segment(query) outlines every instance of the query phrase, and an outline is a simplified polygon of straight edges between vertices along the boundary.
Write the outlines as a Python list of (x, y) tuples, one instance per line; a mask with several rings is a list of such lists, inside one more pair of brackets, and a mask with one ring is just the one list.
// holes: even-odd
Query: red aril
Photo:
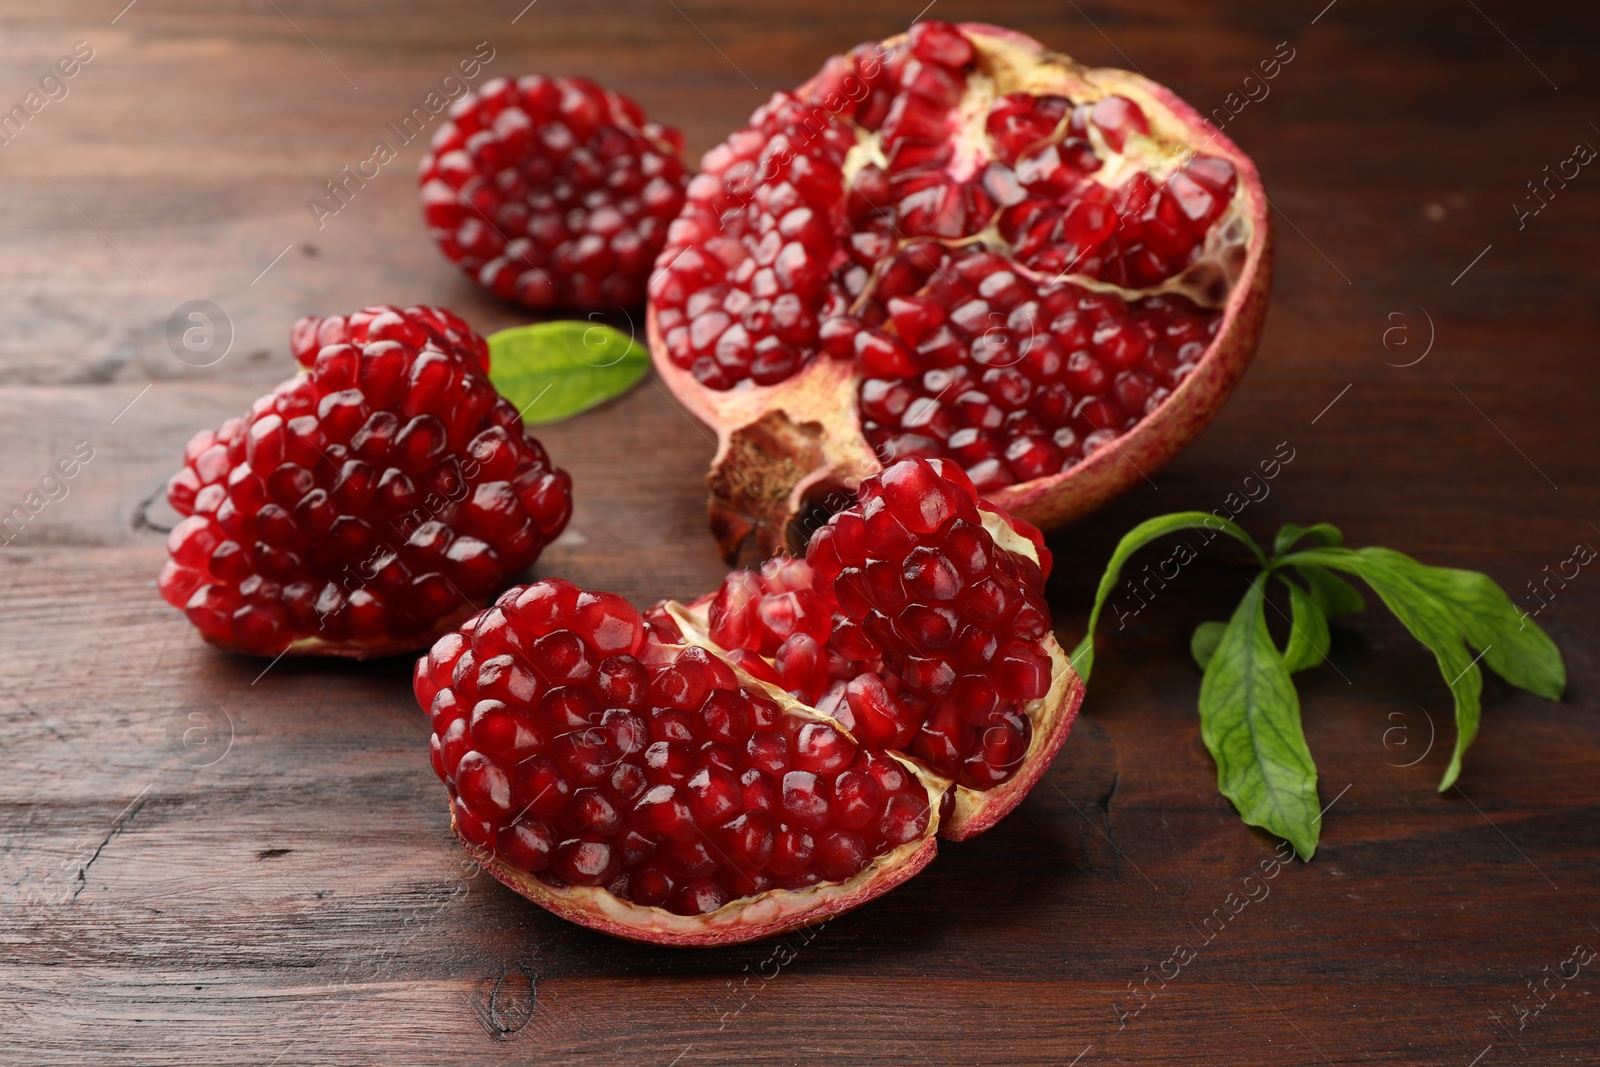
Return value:
[(1253, 354), (1265, 307), (1272, 258), (1268, 206), (1251, 160), (1170, 91), (1130, 72), (1085, 68), (1015, 32), (984, 25), (918, 22), (909, 33), (836, 57), (795, 93), (778, 93), (724, 144), (707, 153), (651, 277), (649, 331), (655, 364), (676, 397), (720, 434), (710, 478), (712, 530), (729, 556), (752, 533), (771, 555), (809, 502), (908, 456), (949, 458), (963, 468), (983, 497), (1038, 525), (1055, 526), (1093, 509), (1172, 458), (1214, 415)]

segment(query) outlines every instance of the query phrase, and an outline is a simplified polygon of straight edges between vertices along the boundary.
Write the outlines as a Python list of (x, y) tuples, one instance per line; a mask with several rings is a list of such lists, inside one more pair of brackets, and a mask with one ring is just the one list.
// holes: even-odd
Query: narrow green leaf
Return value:
[(1408, 558), (1379, 547), (1362, 549), (1324, 548), (1301, 552), (1287, 558), (1293, 563), (1314, 563), (1358, 575), (1373, 589), (1407, 629), (1433, 653), (1454, 698), (1457, 733), (1454, 751), (1438, 790), (1443, 791), (1453, 784), (1460, 774), (1462, 757), (1476, 736), (1481, 714), (1482, 675), (1466, 648), (1464, 631), (1450, 607), (1414, 580), (1412, 570), (1403, 563), (1397, 565), (1395, 557), (1414, 565)]
[(1202, 671), (1207, 668), (1227, 628), (1227, 623), (1208, 620), (1198, 625), (1191, 638), (1190, 648), (1193, 658)]
[(1426, 566), (1408, 557), (1394, 551), (1394, 565), (1409, 572), (1412, 580), (1450, 607), (1469, 643), (1483, 653), (1483, 660), (1490, 669), (1511, 684), (1551, 700), (1560, 700), (1567, 676), (1560, 652), (1546, 634), (1524, 612), (1519, 612), (1505, 592), (1484, 573)]
[(1316, 769), (1303, 736), (1297, 696), (1288, 670), (1267, 629), (1263, 608), (1266, 574), (1255, 579), (1234, 614), (1210, 662), (1202, 682), (1199, 705), (1203, 739), (1217, 763), (1219, 790), (1233, 802), (1244, 821), (1288, 839), (1304, 860), (1313, 856), (1320, 832), (1321, 814), (1316, 788)]
[(1282, 555), (1304, 537), (1310, 536), (1322, 547), (1337, 547), (1343, 544), (1342, 532), (1336, 527), (1326, 523), (1317, 524), (1310, 527), (1303, 527), (1290, 523), (1283, 526), (1275, 538), (1273, 550), (1273, 556)]
[(650, 368), (648, 351), (629, 336), (607, 325), (580, 321), (557, 321), (517, 327), (495, 333), (487, 339), (491, 354), (491, 380), (500, 393), (522, 411), (525, 424), (551, 423), (582, 412), (631, 389)]
[(1093, 640), (1100, 613), (1119, 580), (1121, 567), (1132, 554), (1145, 545), (1165, 535), (1185, 529), (1205, 530), (1211, 534), (1206, 543), (1219, 531), (1227, 533), (1249, 547), (1259, 562), (1266, 566), (1266, 560), (1260, 548), (1244, 529), (1211, 513), (1194, 511), (1177, 513), (1155, 517), (1140, 524), (1122, 538), (1108, 563), (1098, 589), (1085, 636), (1070, 657), (1074, 668), (1087, 683), (1093, 664)]
[(1332, 618), (1342, 615), (1358, 613), (1365, 609), (1365, 601), (1356, 589), (1343, 579), (1320, 566), (1310, 565), (1296, 565), (1294, 568), (1306, 582), (1312, 599), (1322, 611), (1325, 617)]
[(1310, 594), (1280, 572), (1277, 576), (1289, 589), (1291, 605), (1291, 629), (1284, 656), (1285, 666), (1291, 674), (1320, 665), (1326, 658), (1331, 643), (1327, 619)]

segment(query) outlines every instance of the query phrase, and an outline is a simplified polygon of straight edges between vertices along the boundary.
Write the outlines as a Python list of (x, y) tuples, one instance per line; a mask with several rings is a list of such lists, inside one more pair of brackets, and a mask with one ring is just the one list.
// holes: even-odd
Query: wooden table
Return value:
[[(1317, 859), (1279, 870), (1266, 899), (1205, 925), (1275, 847), (1222, 801), (1197, 726), (1189, 630), (1229, 610), (1244, 575), (1224, 552), (1193, 565), (1121, 634), (1107, 634), (1085, 713), (1051, 772), (1015, 815), (886, 898), (811, 934), (721, 951), (671, 951), (617, 942), (557, 920), (470, 871), (451, 835), (404, 664), (264, 663), (211, 651), (153, 590), (164, 541), (144, 514), (193, 430), (238, 412), (290, 371), (286, 332), (296, 316), (383, 302), (442, 302), (488, 332), (518, 321), (440, 259), (416, 217), (413, 143), (320, 229), (306, 201), (356, 163), (482, 40), (495, 50), (489, 73), (583, 72), (635, 96), (703, 152), (777, 88), (796, 84), (834, 50), (903, 29), (919, 4), (646, 0), (447, 3), (261, 2), (11, 0), (0, 15), (0, 101), (17, 99), (80, 40), (94, 55), (0, 154), (5, 220), (0, 232), (0, 506), (20, 501), (82, 441), (94, 456), (0, 553), (0, 1062), (21, 1064), (700, 1063), (1110, 1064), (1547, 1064), (1600, 1058), (1600, 976), (1587, 969), (1520, 1026), (1513, 1011), (1581, 945), (1600, 946), (1600, 722), (1596, 710), (1600, 572), (1584, 568), (1537, 617), (1563, 648), (1573, 678), (1557, 705), (1488, 682), (1483, 729), (1458, 790), (1435, 795), (1450, 740), (1448, 695), (1429, 657), (1378, 610), (1337, 629), (1332, 665), (1303, 676), (1304, 719), (1329, 809)], [(1514, 206), (1581, 141), (1600, 145), (1595, 12), (1550, 2), (1044, 3), (946, 0), (931, 14), (1006, 22), (1091, 62), (1137, 66), (1209, 112), (1286, 41), (1295, 58), (1226, 128), (1259, 162), (1278, 213), (1277, 289), (1257, 363), (1218, 422), (1177, 463), (1103, 513), (1052, 536), (1058, 633), (1075, 642), (1110, 546), (1134, 522), (1161, 511), (1213, 507), (1284, 440), (1297, 457), (1241, 521), (1265, 536), (1282, 521), (1338, 521), (1354, 544), (1389, 544), (1436, 563), (1486, 570), (1517, 596), (1600, 534), (1596, 343), (1600, 175), (1587, 168), (1520, 226)], [(724, 572), (705, 530), (703, 472), (711, 444), (652, 381), (605, 409), (539, 433), (579, 486), (572, 532), (536, 568), (644, 601), (705, 590)], [(179, 361), (167, 343), (168, 315), (188, 300), (214, 301), (232, 325), (225, 357)]]

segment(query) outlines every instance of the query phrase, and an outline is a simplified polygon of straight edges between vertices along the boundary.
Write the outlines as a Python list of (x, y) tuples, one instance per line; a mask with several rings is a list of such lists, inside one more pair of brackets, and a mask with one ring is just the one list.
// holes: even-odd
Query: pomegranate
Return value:
[(725, 944), (769, 936), (846, 911), (899, 885), (933, 859), (936, 836), (961, 839), (984, 829), (1020, 801), (1060, 747), (1081, 702), (1083, 686), (1052, 637), (1040, 590), (1050, 560), (1033, 528), (979, 504), (970, 482), (950, 461), (912, 459), (862, 482), (862, 501), (817, 532), (805, 560), (784, 558), (729, 576), (719, 591), (686, 605), (666, 601), (643, 615), (620, 598), (554, 579), (511, 590), (438, 643), (415, 667), (414, 692), (432, 722), (431, 759), (450, 795), (454, 831), (490, 873), (518, 893), (564, 917), (617, 936), (673, 945)]
[(271, 658), (283, 654), (371, 658), (422, 649), (481, 606), (564, 530), (572, 511), (571, 480), (526, 431), (517, 408), (498, 394), (487, 376), (488, 344), (460, 318), (441, 308), (372, 306), (348, 316), (302, 318), (290, 335), (296, 360), (307, 370), (259, 398), (248, 413), (197, 433), (184, 449), (184, 464), (167, 482), (167, 500), (185, 518), (172, 530), (157, 589), (212, 645)]
[(444, 255), (497, 296), (539, 311), (559, 307), (582, 310), (637, 306), (642, 300), (650, 264), (661, 249), (668, 224), (681, 207), (687, 176), (681, 161), (682, 139), (678, 131), (649, 121), (635, 101), (584, 78), (535, 75), (493, 79), (455, 102), (421, 163), (419, 178), (424, 219)]
[(1238, 148), (1168, 90), (1128, 71), (1086, 68), (1013, 31), (980, 24), (918, 22), (911, 32), (834, 57), (798, 91), (777, 93), (743, 129), (706, 154), (651, 277), (648, 333), (655, 364), (674, 395), (720, 435), (709, 479), (712, 529), (729, 558), (752, 533), (766, 555), (781, 549), (806, 506), (906, 456), (943, 457), (959, 463), (984, 497), (1018, 517), (1049, 528), (1088, 512), (1166, 462), (1213, 417), (1253, 354), (1266, 304), (1272, 255), (1268, 208), (1255, 167)]

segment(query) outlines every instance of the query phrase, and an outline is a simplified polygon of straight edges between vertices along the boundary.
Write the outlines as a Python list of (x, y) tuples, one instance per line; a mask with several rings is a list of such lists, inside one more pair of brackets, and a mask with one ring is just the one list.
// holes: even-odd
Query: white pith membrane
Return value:
[[(1270, 259), (1270, 233), (1264, 228), (1265, 204), (1250, 160), (1170, 92), (1129, 71), (1085, 67), (1025, 37), (993, 27), (965, 24), (957, 27), (978, 53), (946, 135), (955, 150), (942, 172), (958, 182), (972, 179), (989, 160), (1000, 158), (984, 125), (992, 103), (1008, 93), (1061, 96), (1080, 106), (1119, 95), (1140, 107), (1149, 126), (1148, 135), (1128, 127), (1122, 149), (1113, 149), (1094, 121), (1084, 131), (1100, 163), (1089, 179), (1112, 190), (1139, 172), (1161, 185), (1198, 153), (1227, 161), (1237, 174), (1232, 196), (1211, 224), (1193, 261), (1178, 273), (1146, 288), (1126, 288), (1082, 272), (1042, 273), (1013, 258), (1008, 268), (1043, 292), (1058, 283), (1115, 295), (1132, 304), (1157, 295), (1176, 294), (1219, 316), (1216, 334), (1193, 369), (1159, 402), (1058, 472), (986, 492), (986, 497), (1022, 518), (1050, 528), (1093, 508), (1140, 475), (1135, 471), (1107, 473), (1107, 463), (1139, 430), (1159, 421), (1161, 435), (1192, 434), (1214, 414), (1253, 351)], [(854, 358), (829, 356), (818, 342), (806, 347), (812, 354), (791, 377), (767, 386), (746, 378), (725, 391), (705, 386), (670, 358), (657, 300), (652, 299), (648, 327), (657, 369), (684, 406), (719, 432), (718, 452), (708, 477), (712, 528), (729, 559), (748, 535), (758, 535), (763, 555), (781, 550), (789, 523), (831, 490), (849, 490), (885, 465), (866, 438), (856, 403), (861, 376)], [(987, 227), (962, 238), (901, 235), (873, 267), (867, 288), (848, 302), (853, 313), (870, 303), (885, 270), (908, 244), (937, 244), (953, 251), (983, 250), (1011, 258), (997, 225), (1005, 205), (997, 205)], [(845, 192), (830, 219), (839, 248), (854, 230), (844, 207), (853, 180), (867, 164), (886, 165), (880, 132), (866, 130), (845, 114), (830, 114), (829, 122), (852, 129), (857, 142), (844, 156)], [(1156, 441), (1153, 448), (1128, 449), (1127, 466), (1161, 465), (1182, 445)], [(1049, 489), (1083, 470), (1081, 500), (1052, 499)], [(1038, 144), (1061, 142), (1073, 115), (1070, 107), (1051, 135)], [(1221, 342), (1236, 328), (1246, 339), (1231, 346)], [(905, 35), (885, 40), (885, 46), (906, 47)], [(1057, 203), (1063, 207), (1079, 199), (1072, 191)], [(822, 76), (798, 90), (802, 100)], [(670, 241), (657, 270), (673, 253)], [(812, 308), (823, 319), (821, 295)], [(1168, 409), (1190, 409), (1179, 417)]]

